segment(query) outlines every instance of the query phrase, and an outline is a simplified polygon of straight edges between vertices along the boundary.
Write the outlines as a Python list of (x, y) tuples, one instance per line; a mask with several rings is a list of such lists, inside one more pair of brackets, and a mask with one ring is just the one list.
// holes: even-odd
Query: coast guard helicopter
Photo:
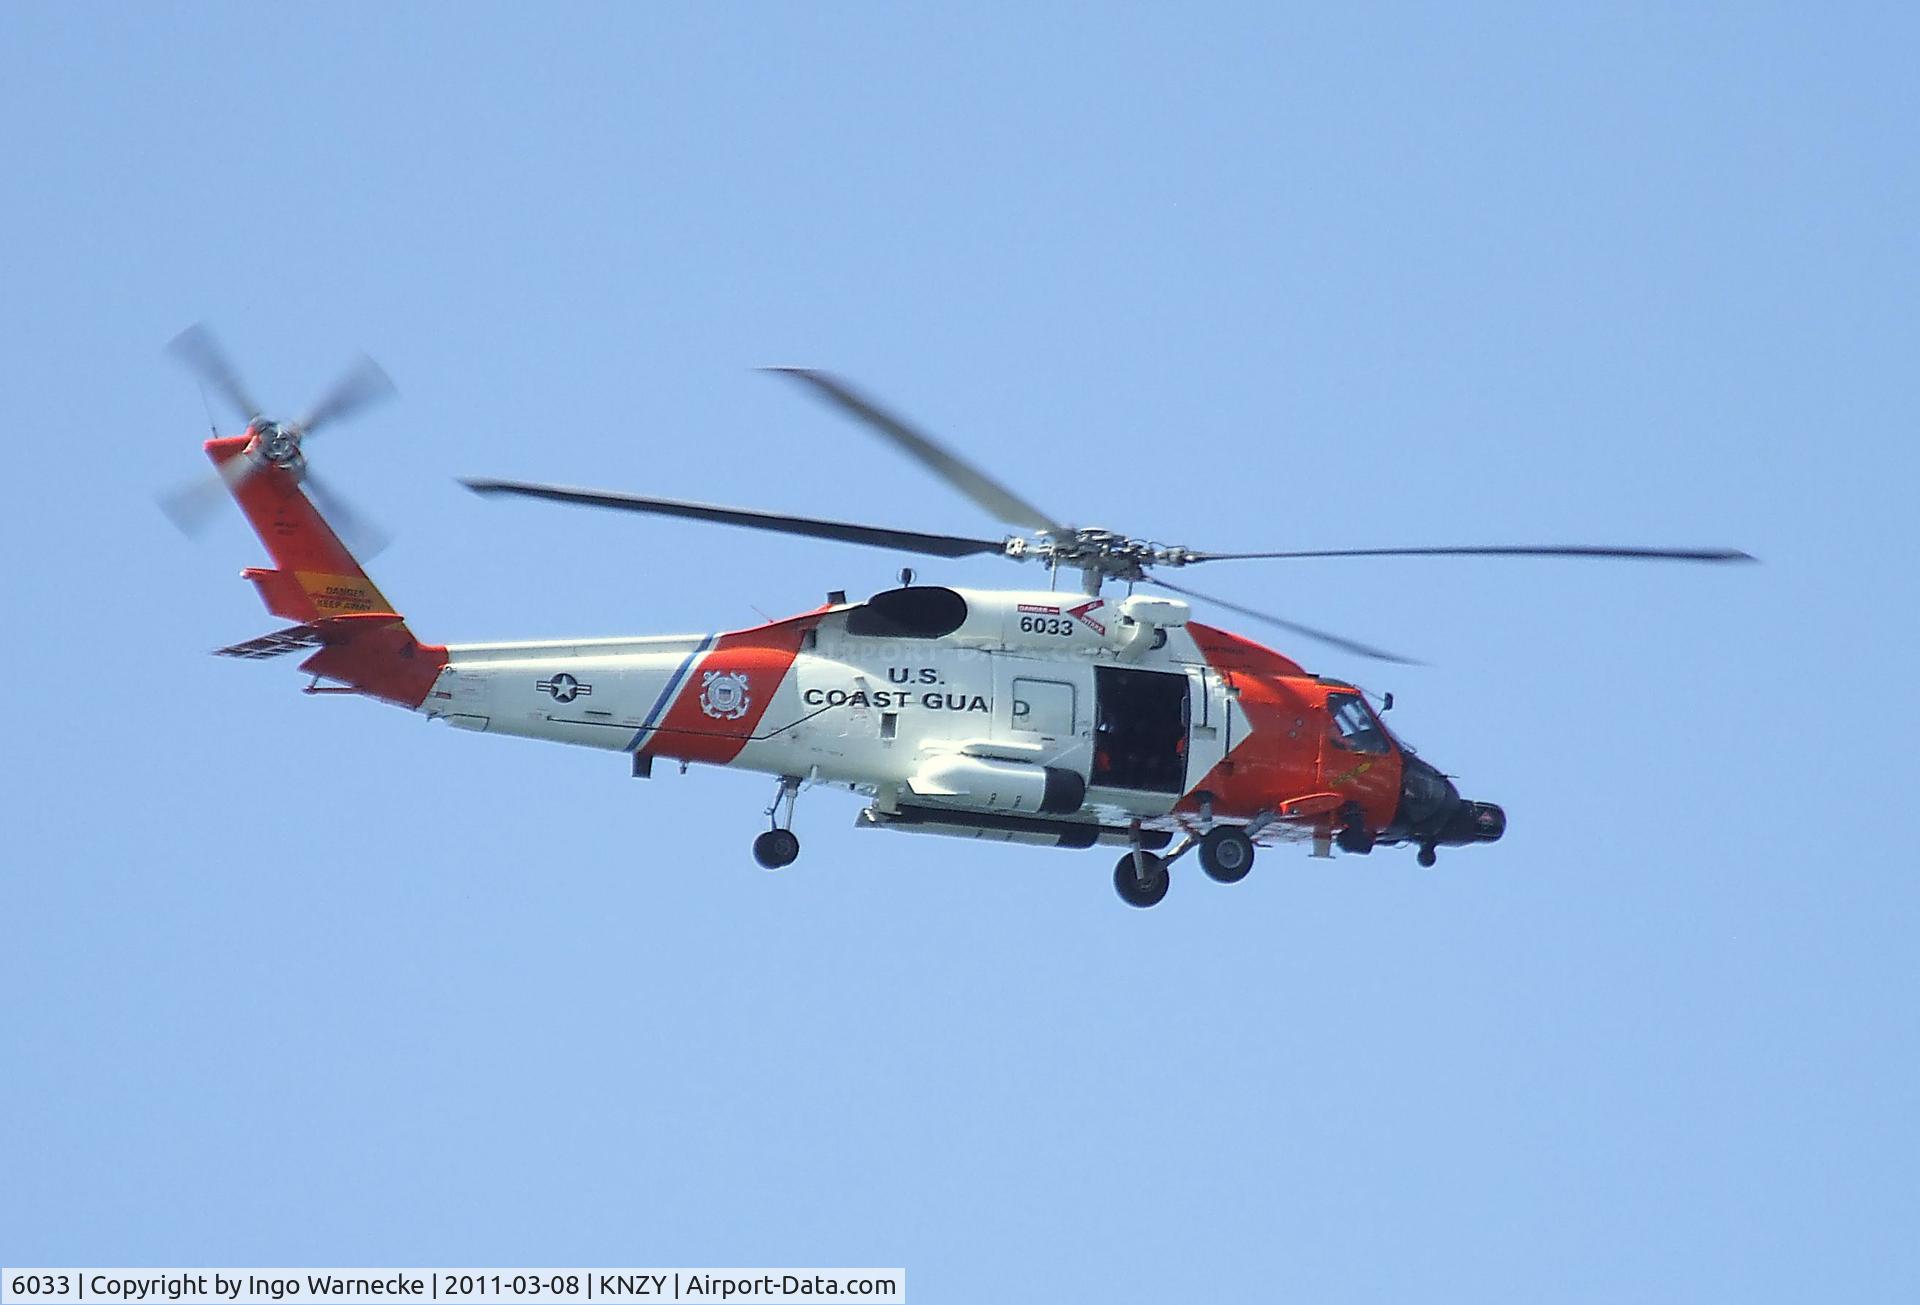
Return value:
[(343, 541), (368, 532), (308, 467), (303, 443), (321, 428), (393, 393), (384, 373), (364, 359), (299, 423), (266, 419), (209, 333), (190, 327), (170, 348), (244, 416), (244, 430), (204, 442), (215, 475), (161, 500), (176, 521), (191, 527), (226, 493), (236, 499), (274, 563), (244, 570), (270, 612), (295, 624), (217, 652), (242, 659), (304, 653), (309, 692), (360, 693), (463, 729), (555, 741), (628, 755), (635, 776), (648, 777), (657, 761), (737, 767), (776, 777), (777, 790), (751, 852), (770, 870), (798, 858), (793, 808), (803, 786), (842, 785), (869, 799), (857, 818), (861, 827), (1073, 848), (1120, 847), (1113, 885), (1130, 906), (1154, 906), (1168, 892), (1171, 866), (1191, 851), (1214, 881), (1243, 880), (1261, 843), (1305, 841), (1317, 857), (1410, 843), (1429, 867), (1440, 848), (1494, 842), (1506, 829), (1500, 806), (1464, 798), (1449, 777), (1396, 739), (1361, 691), (1242, 636), (1193, 618), (1190, 597), (1354, 655), (1400, 662), (1393, 653), (1198, 592), (1167, 577), (1193, 565), (1234, 560), (1423, 555), (1573, 556), (1719, 563), (1753, 560), (1739, 550), (1566, 546), (1419, 547), (1219, 553), (1062, 522), (829, 374), (774, 369), (838, 407), (1012, 528), (1000, 538), (948, 535), (603, 491), (499, 480), (466, 480), (473, 491), (731, 525), (949, 558), (990, 554), (1079, 575), (1076, 589), (989, 590), (903, 583), (857, 603), (836, 591), (817, 609), (748, 629), (706, 634), (441, 645), (421, 643)]

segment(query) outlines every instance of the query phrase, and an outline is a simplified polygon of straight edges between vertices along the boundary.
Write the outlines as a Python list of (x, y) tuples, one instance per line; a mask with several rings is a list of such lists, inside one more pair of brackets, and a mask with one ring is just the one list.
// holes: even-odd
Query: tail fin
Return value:
[(240, 478), (233, 460), (247, 456), (248, 435), (208, 440), (205, 450), (230, 483), (239, 505), (274, 560), (277, 569), (249, 568), (243, 575), (255, 583), (269, 611), (286, 619), (303, 622), (345, 614), (397, 614), (301, 489), (294, 473), (269, 463)]
[[(447, 658), (445, 648), (421, 644), (304, 493), (294, 472), (270, 463), (239, 477), (234, 459), (246, 457), (251, 435), (209, 439), (205, 450), (231, 486), (235, 498), (276, 565), (272, 568), (247, 568), (242, 575), (254, 583), (269, 612), (303, 626), (319, 648), (300, 669), (347, 685), (355, 691), (412, 708), (424, 701)], [(288, 640), (284, 651), (303, 644)]]

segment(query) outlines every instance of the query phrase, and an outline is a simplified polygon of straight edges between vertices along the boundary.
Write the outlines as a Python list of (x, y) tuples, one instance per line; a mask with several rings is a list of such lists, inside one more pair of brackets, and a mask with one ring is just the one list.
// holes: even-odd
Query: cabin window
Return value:
[(965, 599), (955, 591), (943, 587), (919, 586), (881, 592), (848, 613), (846, 628), (849, 635), (891, 638), (938, 638), (954, 633), (965, 621), (969, 612)]
[(1327, 708), (1333, 724), (1332, 739), (1337, 746), (1348, 751), (1385, 756), (1391, 750), (1387, 737), (1358, 694), (1344, 693), (1328, 695)]
[(1012, 682), (1012, 725), (1015, 729), (1055, 738), (1071, 736), (1075, 731), (1076, 699), (1074, 686), (1069, 683), (1016, 677)]

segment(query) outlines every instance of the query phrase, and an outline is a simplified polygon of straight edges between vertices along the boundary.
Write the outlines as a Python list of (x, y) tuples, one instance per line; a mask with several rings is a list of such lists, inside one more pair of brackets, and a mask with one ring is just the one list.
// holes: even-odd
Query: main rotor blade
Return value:
[(1421, 665), (1418, 661), (1229, 601), (1182, 586), (1153, 575), (1147, 575), (1144, 582), (1211, 603), (1244, 616), (1262, 621), (1288, 631), (1361, 656), (1404, 665)]
[(1713, 563), (1758, 561), (1746, 552), (1728, 549), (1681, 549), (1579, 545), (1527, 546), (1496, 545), (1492, 546), (1381, 548), (1228, 553), (1193, 551), (1186, 556), (1189, 562), (1224, 560), (1289, 559), (1404, 556), (1486, 556), (1565, 557), (1684, 561)]
[(202, 323), (195, 323), (184, 330), (168, 344), (168, 351), (207, 384), (221, 393), (250, 425), (260, 414), (261, 409), (244, 387), (231, 363), (209, 329)]
[(800, 381), (875, 430), (1003, 523), (1062, 536), (1071, 535), (1070, 529), (1016, 494), (961, 457), (861, 395), (829, 373), (802, 368), (776, 367), (763, 369)]
[(476, 493), (512, 495), (711, 522), (951, 558), (1004, 552), (1004, 541), (942, 535), (772, 513), (755, 510), (586, 489), (501, 480), (469, 479), (461, 482)]
[(354, 363), (334, 384), (298, 426), (303, 434), (311, 434), (319, 427), (394, 396), (398, 391), (385, 371), (372, 359), (363, 354)]

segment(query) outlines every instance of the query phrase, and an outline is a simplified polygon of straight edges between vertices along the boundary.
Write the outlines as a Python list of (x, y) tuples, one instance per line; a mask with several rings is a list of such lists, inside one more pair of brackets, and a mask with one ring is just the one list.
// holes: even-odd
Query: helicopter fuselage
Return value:
[[(1197, 830), (1213, 820), (1259, 823), (1258, 835), (1327, 838), (1349, 826), (1377, 835), (1392, 828), (1401, 795), (1402, 753), (1350, 685), (1315, 677), (1275, 651), (1189, 619), (1186, 603), (1155, 597), (1100, 598), (1068, 593), (919, 587), (889, 590), (864, 603), (837, 602), (800, 616), (722, 635), (456, 645), (418, 710), (462, 728), (629, 753), (643, 775), (659, 760), (729, 766), (797, 780), (846, 786), (871, 797), (865, 823), (1073, 846), (1122, 839), (1131, 827)], [(1359, 712), (1346, 733), (1329, 713), (1331, 703)]]

